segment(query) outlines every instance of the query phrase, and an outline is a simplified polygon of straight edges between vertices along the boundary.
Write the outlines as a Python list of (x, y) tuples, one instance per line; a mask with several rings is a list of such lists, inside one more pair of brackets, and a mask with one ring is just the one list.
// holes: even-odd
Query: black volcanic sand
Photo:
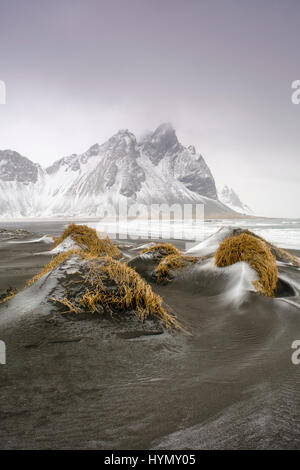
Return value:
[(29, 233), (15, 240), (11, 239), (9, 242), (0, 240), (0, 257), (1, 261), (0, 276), (0, 287), (1, 291), (5, 290), (10, 287), (14, 287), (18, 289), (22, 288), (28, 279), (34, 276), (49, 260), (49, 254), (40, 254), (50, 249), (51, 245), (44, 242), (28, 243), (33, 237), (37, 239), (43, 236), (40, 234), (35, 234)]
[[(162, 296), (191, 334), (154, 331), (125, 320), (104, 318), (96, 315), (76, 316), (63, 314), (54, 310), (49, 313), (40, 305), (40, 314), (28, 315), (0, 327), (0, 339), (7, 343), (7, 365), (0, 365), (0, 448), (5, 449), (141, 449), (145, 448), (182, 449), (232, 448), (255, 449), (269, 448), (282, 449), (300, 449), (300, 366), (291, 364), (292, 341), (300, 338), (300, 309), (284, 302), (250, 293), (239, 308), (225, 304), (203, 283), (203, 289), (191, 278), (180, 277), (173, 282), (162, 285), (152, 284), (154, 290)], [(10, 285), (20, 287), (49, 260), (48, 255), (35, 255), (51, 248), (43, 242), (36, 244), (0, 244), (1, 258), (0, 285), (4, 288)], [(58, 224), (49, 230), (42, 226), (35, 232), (59, 234), (63, 226)], [(294, 276), (300, 272), (291, 267)], [(27, 237), (39, 238), (34, 234)], [(145, 269), (145, 277), (150, 275)]]

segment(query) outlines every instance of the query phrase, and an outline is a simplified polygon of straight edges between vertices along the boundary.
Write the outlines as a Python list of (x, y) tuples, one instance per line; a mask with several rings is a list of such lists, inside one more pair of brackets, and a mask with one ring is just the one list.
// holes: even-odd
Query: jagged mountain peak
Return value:
[(175, 129), (174, 128), (170, 123), (163, 123), (155, 129), (150, 138), (151, 142), (157, 142), (164, 146), (166, 149), (170, 148), (174, 145), (178, 144), (178, 141)]
[(218, 192), (219, 200), (223, 203), (237, 212), (247, 214), (253, 214), (253, 210), (247, 205), (243, 203), (238, 195), (235, 190), (227, 185), (224, 185)]
[(195, 146), (191, 145), (190, 146), (189, 144), (188, 149), (193, 156), (194, 154), (195, 156), (196, 152)]
[(160, 125), (151, 135), (150, 133), (146, 139), (145, 137), (141, 144), (143, 151), (150, 159), (156, 166), (162, 158), (168, 153), (173, 152), (171, 153), (178, 152), (182, 147), (178, 140), (175, 130), (171, 124), (166, 123)]
[(161, 124), (154, 130), (153, 134), (161, 134), (176, 133), (176, 132), (173, 125), (169, 122), (166, 122)]
[(136, 137), (132, 132), (127, 129), (120, 129), (120, 130), (110, 137), (107, 142), (114, 141), (123, 141), (132, 142), (136, 143)]
[(109, 155), (110, 159), (114, 160), (116, 162), (125, 158), (129, 156), (134, 160), (138, 157), (137, 142), (135, 135), (127, 129), (121, 129), (103, 144), (99, 147), (99, 153), (102, 154)]
[(124, 137), (129, 136), (127, 137), (133, 138), (131, 137), (135, 138), (134, 134), (126, 128), (122, 129), (119, 129), (113, 136), (113, 137), (115, 136)]
[(222, 188), (220, 193), (223, 198), (227, 198), (230, 203), (236, 206), (241, 207), (243, 206), (243, 204), (236, 192), (235, 192), (233, 188), (229, 187), (228, 185), (224, 185), (224, 187)]

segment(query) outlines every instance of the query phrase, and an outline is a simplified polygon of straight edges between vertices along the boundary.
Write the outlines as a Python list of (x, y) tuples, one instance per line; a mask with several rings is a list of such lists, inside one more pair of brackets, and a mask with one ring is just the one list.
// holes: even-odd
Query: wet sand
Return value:
[[(212, 448), (253, 449), (300, 449), (300, 443), (300, 367), (291, 363), (291, 343), (300, 337), (300, 309), (276, 299), (266, 298), (250, 292), (240, 307), (226, 306), (214, 291), (219, 285), (210, 285), (203, 280), (183, 276), (171, 283), (158, 285), (150, 281), (154, 290), (161, 295), (190, 333), (138, 334), (138, 325), (133, 327), (124, 320), (101, 318), (96, 315), (78, 319), (71, 315), (63, 315), (56, 311), (48, 312), (41, 303), (39, 314), (27, 315), (19, 320), (0, 327), (0, 338), (7, 343), (7, 365), (0, 365), (0, 448), (5, 449), (49, 448), (54, 449), (208, 449)], [(33, 244), (24, 243), (0, 245), (1, 267), (0, 287), (20, 287), (48, 261), (49, 256), (36, 254), (50, 249), (50, 245), (41, 242)], [(38, 227), (37, 234), (60, 234), (62, 226)], [(296, 268), (292, 268), (294, 275), (298, 275)]]

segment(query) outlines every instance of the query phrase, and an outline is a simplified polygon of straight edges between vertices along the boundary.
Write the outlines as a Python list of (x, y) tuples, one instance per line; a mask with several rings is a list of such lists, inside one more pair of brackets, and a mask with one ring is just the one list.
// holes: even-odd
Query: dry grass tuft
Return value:
[(72, 238), (83, 251), (91, 253), (93, 255), (103, 256), (108, 255), (108, 256), (117, 257), (121, 255), (120, 251), (111, 241), (109, 237), (101, 238), (98, 237), (96, 230), (89, 227), (85, 225), (70, 224), (64, 231), (60, 237), (55, 237), (55, 241), (53, 247), (54, 248), (58, 246), (62, 242), (69, 236), (73, 237)]
[(95, 260), (91, 263), (91, 267), (85, 282), (88, 287), (78, 303), (85, 306), (92, 312), (97, 312), (99, 304), (107, 308), (112, 315), (116, 311), (134, 311), (139, 319), (143, 322), (146, 318), (150, 316), (158, 318), (167, 327), (174, 327), (178, 328), (179, 326), (173, 315), (169, 314), (162, 305), (162, 298), (154, 293), (150, 285), (145, 281), (141, 277), (133, 268), (129, 267), (126, 263), (115, 260), (110, 257), (106, 257), (100, 260)]
[(76, 255), (85, 260), (88, 271), (78, 285), (78, 294), (71, 296), (67, 294), (62, 299), (52, 298), (51, 300), (66, 306), (68, 310), (64, 313), (68, 312), (79, 313), (88, 310), (90, 313), (108, 311), (112, 316), (115, 312), (131, 312), (135, 313), (139, 320), (143, 322), (148, 317), (153, 317), (159, 320), (168, 328), (172, 327), (179, 328), (179, 325), (174, 316), (167, 312), (162, 305), (162, 298), (153, 292), (151, 286), (145, 281), (140, 276), (134, 269), (130, 267), (124, 262), (114, 259), (110, 256), (100, 257), (92, 253), (76, 249), (73, 249), (59, 254), (55, 257), (44, 267), (42, 271), (27, 282), (27, 287), (31, 285), (42, 276), (52, 270), (72, 255)]
[(198, 261), (196, 257), (190, 256), (185, 256), (181, 254), (170, 254), (170, 255), (163, 257), (155, 269), (157, 276), (157, 281), (160, 282), (165, 279), (168, 279), (171, 275), (170, 270), (179, 270), (185, 268), (189, 263), (194, 264)]
[(0, 304), (7, 302), (9, 300), (15, 296), (18, 291), (16, 290), (18, 289), (14, 289), (8, 288), (10, 289), (7, 289), (6, 293), (1, 296), (0, 297)]
[(92, 254), (73, 249), (59, 254), (54, 258), (44, 267), (42, 271), (27, 282), (27, 287), (31, 285), (42, 276), (49, 272), (72, 255), (76, 255), (85, 260), (87, 264), (88, 270), (87, 274), (82, 279), (78, 285), (78, 289), (79, 295), (65, 296), (61, 299), (55, 298), (51, 298), (52, 301), (57, 302), (67, 307), (67, 312), (79, 313), (87, 310), (91, 313), (100, 312), (107, 310), (112, 315), (116, 312), (134, 312), (139, 320), (143, 321), (148, 317), (154, 317), (161, 321), (168, 328), (172, 327), (179, 328), (180, 327), (174, 316), (167, 312), (162, 305), (162, 298), (153, 292), (151, 286), (145, 281), (140, 276), (136, 271), (125, 263), (108, 256), (104, 257), (98, 257)]
[(91, 313), (107, 311), (112, 315), (117, 312), (134, 312), (138, 318), (142, 322), (149, 317), (154, 317), (158, 319), (168, 328), (172, 327), (179, 328), (179, 325), (175, 318), (164, 309), (161, 297), (153, 292), (151, 286), (144, 281), (137, 272), (126, 264), (110, 257), (106, 257), (90, 260), (89, 270), (82, 284), (84, 289), (79, 297), (71, 301), (65, 297), (61, 300), (53, 298), (53, 300), (67, 306), (69, 312), (81, 313), (87, 310)]
[(300, 267), (300, 258), (294, 255), (288, 251), (284, 249), (280, 248), (264, 239), (264, 238), (246, 229), (240, 230), (242, 229), (234, 229), (233, 232), (233, 236), (242, 234), (240, 233), (245, 233), (254, 237), (262, 241), (265, 245), (278, 260), (292, 264), (293, 266)]
[(248, 262), (251, 267), (258, 273), (259, 280), (252, 282), (259, 293), (269, 296), (272, 296), (276, 288), (278, 276), (278, 271), (275, 257), (262, 241), (255, 237), (246, 233), (242, 233), (242, 234), (226, 238), (220, 245), (215, 254), (215, 262), (218, 267), (223, 267), (231, 265), (240, 261)]
[(170, 243), (159, 243), (151, 247), (143, 249), (141, 253), (146, 253), (151, 252), (158, 256), (159, 257), (165, 257), (171, 255), (177, 255), (177, 256), (181, 254), (179, 250), (173, 245)]
[(157, 276), (157, 282), (161, 282), (163, 280), (170, 280), (171, 274), (170, 270), (179, 270), (184, 268), (190, 263), (195, 263), (199, 260), (192, 256), (186, 256), (181, 253), (175, 246), (170, 243), (160, 243), (148, 248), (142, 249), (142, 253), (147, 253), (151, 252), (154, 254), (154, 258), (158, 260), (159, 262), (155, 269), (155, 272)]
[(53, 298), (49, 299), (53, 301), (54, 301), (66, 306), (69, 309), (66, 311), (62, 313), (70, 313), (74, 312), (75, 313), (79, 313), (78, 308), (77, 308), (65, 297), (62, 299), (58, 299), (53, 297)]
[[(95, 230), (88, 227), (71, 224), (60, 237), (55, 240), (54, 248), (70, 235), (80, 249), (70, 249), (57, 255), (37, 274), (27, 282), (26, 287), (30, 286), (44, 275), (51, 271), (71, 256), (76, 255), (86, 262), (81, 264), (80, 279), (65, 291), (61, 299), (51, 297), (52, 301), (57, 302), (67, 307), (67, 312), (78, 313), (88, 311), (92, 313), (108, 311), (112, 316), (115, 312), (134, 313), (142, 323), (148, 317), (159, 320), (168, 328), (180, 328), (179, 324), (173, 315), (167, 312), (163, 306), (162, 298), (152, 291), (151, 286), (132, 268), (125, 263), (113, 258), (120, 255), (119, 249), (113, 245), (109, 238), (99, 239)], [(180, 253), (173, 245), (166, 244), (161, 246), (168, 247), (166, 253)]]

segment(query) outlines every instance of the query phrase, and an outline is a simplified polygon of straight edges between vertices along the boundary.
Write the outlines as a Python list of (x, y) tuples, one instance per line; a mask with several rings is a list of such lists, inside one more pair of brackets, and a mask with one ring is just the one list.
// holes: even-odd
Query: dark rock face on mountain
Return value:
[(27, 158), (22, 156), (18, 153), (14, 151), (9, 150), (0, 151), (0, 180), (5, 181), (13, 181), (20, 182), (25, 184), (32, 183), (36, 183), (38, 178), (38, 171), (39, 165), (33, 163)]
[(87, 176), (85, 183), (82, 189), (84, 194), (98, 194), (101, 187), (104, 193), (115, 187), (119, 194), (128, 198), (135, 198), (138, 191), (140, 191), (142, 183), (145, 179), (145, 174), (143, 170), (136, 161), (139, 156), (135, 135), (126, 130), (119, 132), (108, 140), (106, 143), (98, 147), (97, 152), (94, 145), (95, 151), (90, 156), (99, 156), (99, 162), (92, 173)]
[(174, 155), (180, 153), (184, 148), (178, 141), (175, 131), (170, 124), (162, 124), (151, 134), (148, 135), (143, 141), (140, 147), (144, 153), (151, 161), (155, 166), (167, 155)]
[(156, 166), (163, 160), (165, 163), (166, 173), (170, 174), (178, 181), (182, 183), (187, 189), (196, 194), (215, 199), (217, 199), (217, 193), (214, 179), (206, 163), (201, 155), (196, 153), (195, 147), (191, 146), (187, 148), (180, 144), (178, 140), (174, 128), (169, 124), (163, 124), (144, 140), (140, 147), (141, 152), (150, 159), (152, 163)]
[(52, 175), (50, 174), (55, 174), (59, 169), (65, 167), (65, 170), (71, 169), (72, 171), (76, 171), (80, 169), (80, 167), (79, 163), (77, 159), (77, 156), (78, 155), (74, 154), (68, 157), (64, 157), (61, 159), (57, 161), (51, 166), (46, 169), (47, 174)]
[[(146, 204), (203, 203), (208, 214), (232, 213), (232, 211), (218, 200), (215, 182), (212, 174), (203, 157), (197, 153), (193, 146), (185, 147), (179, 142), (174, 129), (170, 124), (162, 124), (153, 132), (148, 134), (139, 143), (133, 134), (127, 130), (121, 130), (103, 144), (95, 144), (84, 153), (79, 155), (75, 154), (59, 159), (45, 170), (15, 152), (9, 151), (0, 152), (0, 217), (34, 216), (96, 216), (102, 214), (103, 206), (110, 204), (116, 205), (121, 202)], [(16, 183), (18, 187), (18, 197), (16, 193)], [(30, 182), (30, 188), (25, 188)]]

